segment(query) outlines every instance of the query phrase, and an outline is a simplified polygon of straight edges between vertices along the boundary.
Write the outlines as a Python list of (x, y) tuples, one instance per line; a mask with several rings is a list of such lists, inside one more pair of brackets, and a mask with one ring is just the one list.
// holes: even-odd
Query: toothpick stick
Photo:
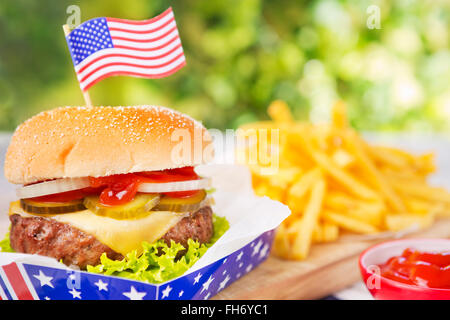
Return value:
[[(90, 107), (92, 106), (92, 102), (91, 101), (90, 96), (87, 90), (85, 91), (81, 90), (86, 104), (86, 106)], [(70, 29), (68, 25), (66, 24), (62, 26), (66, 37), (70, 34)]]

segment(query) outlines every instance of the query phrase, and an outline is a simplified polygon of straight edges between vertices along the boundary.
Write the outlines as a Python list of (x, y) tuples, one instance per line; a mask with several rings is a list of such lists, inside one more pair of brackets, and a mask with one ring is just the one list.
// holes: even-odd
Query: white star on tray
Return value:
[(253, 267), (253, 265), (251, 264), (247, 266), (246, 271), (247, 273), (251, 271)]
[(104, 291), (108, 291), (108, 287), (107, 289), (108, 284), (103, 282), (100, 278), (98, 281), (94, 283), (97, 287), (98, 287), (99, 291), (106, 290)]
[(226, 286), (226, 285), (230, 279), (231, 278), (227, 275), (223, 281), (221, 282), (220, 283), (218, 290), (219, 291), (225, 288)]
[(194, 279), (194, 283), (192, 284), (194, 284), (198, 283), (200, 279), (202, 276), (201, 272), (200, 274), (199, 272), (196, 277)]
[(169, 295), (172, 289), (169, 284), (162, 292), (162, 295), (161, 299), (167, 298)]
[(133, 287), (135, 286), (131, 286), (130, 290), (131, 291), (122, 293), (131, 300), (142, 300), (143, 298), (147, 293), (145, 292), (139, 292)]
[(47, 296), (45, 296), (44, 299), (47, 300), (52, 300)]
[(260, 259), (267, 255), (269, 247), (269, 246), (267, 243), (262, 249), (260, 252), (259, 257)]
[(243, 254), (243, 251), (241, 251), (238, 256), (237, 255), (236, 261), (238, 261), (242, 258)]
[(39, 270), (39, 275), (33, 275), (35, 278), (39, 280), (41, 287), (45, 285), (50, 286), (52, 288), (54, 288), (53, 283), (52, 285), (51, 280), (54, 278), (52, 277), (47, 276), (41, 271), (43, 270)]
[(205, 283), (203, 283), (201, 292), (200, 293), (206, 290), (208, 290), (210, 285), (214, 279), (212, 276), (212, 274)]
[(184, 294), (184, 290), (181, 290), (178, 295), (178, 297), (180, 297)]
[(252, 256), (253, 256), (259, 252), (261, 247), (263, 243), (260, 239), (259, 242), (257, 244), (253, 249), (253, 251)]
[(73, 287), (71, 291), (68, 292), (72, 295), (73, 299), (77, 298), (80, 299), (81, 299), (81, 292), (78, 291), (74, 288)]
[(210, 296), (210, 294), (208, 291), (207, 296), (206, 294), (204, 298), (202, 299), (207, 300), (208, 300)]

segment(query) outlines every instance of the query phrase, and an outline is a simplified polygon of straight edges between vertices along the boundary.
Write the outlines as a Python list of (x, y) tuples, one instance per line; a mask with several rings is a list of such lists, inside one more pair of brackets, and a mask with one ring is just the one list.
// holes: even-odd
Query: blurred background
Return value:
[[(298, 119), (309, 119), (315, 122), (327, 120), (333, 103), (340, 98), (347, 102), (352, 126), (369, 131), (380, 130), (425, 131), (450, 132), (450, 0), (342, 0), (290, 1), (249, 0), (179, 1), (143, 0), (49, 1), (1, 0), (0, 6), (0, 131), (11, 131), (21, 122), (39, 111), (63, 105), (83, 105), (83, 100), (74, 72), (62, 29), (69, 15), (66, 11), (69, 4), (81, 7), (81, 21), (101, 16), (134, 19), (146, 19), (161, 13), (169, 6), (173, 7), (188, 65), (168, 78), (155, 80), (120, 77), (105, 79), (89, 91), (95, 105), (161, 104), (177, 109), (203, 121), (208, 128), (234, 128), (246, 122), (267, 118), (266, 108), (273, 99), (284, 99)], [(377, 22), (377, 8), (380, 18)]]

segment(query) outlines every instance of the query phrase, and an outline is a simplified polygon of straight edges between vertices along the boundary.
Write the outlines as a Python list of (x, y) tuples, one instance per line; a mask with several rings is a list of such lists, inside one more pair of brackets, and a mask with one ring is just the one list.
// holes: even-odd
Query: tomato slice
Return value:
[(200, 178), (195, 172), (193, 167), (184, 167), (182, 168), (170, 169), (158, 171), (136, 173), (141, 179), (142, 177), (143, 182), (156, 183), (161, 182), (174, 182), (179, 181), (196, 180)]
[(69, 202), (75, 200), (83, 199), (85, 197), (89, 195), (96, 194), (100, 192), (101, 191), (97, 188), (89, 187), (91, 188), (86, 188), (82, 189), (69, 191), (60, 193), (43, 196), (31, 198), (29, 199), (38, 202)]

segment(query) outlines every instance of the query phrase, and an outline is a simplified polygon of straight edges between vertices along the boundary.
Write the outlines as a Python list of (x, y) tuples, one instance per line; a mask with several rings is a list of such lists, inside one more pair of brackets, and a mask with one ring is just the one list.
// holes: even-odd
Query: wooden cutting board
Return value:
[[(300, 262), (282, 260), (272, 255), (258, 267), (216, 295), (213, 299), (315, 299), (324, 297), (345, 288), (361, 279), (358, 264), (358, 260), (360, 253), (370, 246), (385, 240), (355, 241), (342, 241), (334, 243), (313, 245), (309, 258)], [(450, 238), (450, 219), (437, 221), (431, 228), (411, 234), (405, 237), (426, 238)]]

